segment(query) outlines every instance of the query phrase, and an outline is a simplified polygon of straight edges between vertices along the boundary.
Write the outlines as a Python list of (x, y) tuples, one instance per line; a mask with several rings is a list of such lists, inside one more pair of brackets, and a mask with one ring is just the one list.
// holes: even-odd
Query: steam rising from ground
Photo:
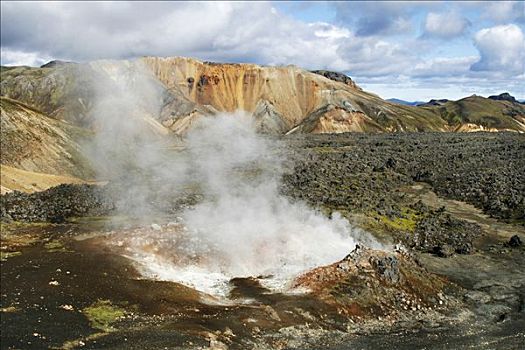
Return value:
[(205, 196), (210, 199), (185, 212), (186, 225), (199, 238), (199, 244), (194, 247), (197, 254), (211, 254), (219, 258), (207, 267), (212, 271), (225, 273), (231, 276), (254, 276), (272, 274), (295, 274), (304, 269), (332, 262), (345, 256), (356, 245), (349, 235), (351, 231), (346, 221), (339, 217), (330, 220), (300, 203), (294, 203), (278, 193), (282, 159), (275, 144), (257, 134), (249, 116), (238, 114), (218, 116), (203, 120), (188, 136), (188, 151), (192, 162), (191, 166), (204, 186)]
[[(183, 210), (171, 225), (143, 230), (126, 238), (127, 255), (139, 262), (144, 273), (163, 279), (173, 280), (190, 285), (207, 292), (215, 293), (225, 287), (232, 277), (273, 276), (273, 281), (287, 281), (300, 273), (317, 266), (331, 263), (341, 259), (352, 250), (362, 233), (352, 228), (346, 220), (336, 214), (330, 219), (300, 202), (293, 202), (279, 193), (285, 151), (278, 141), (267, 138), (257, 133), (252, 117), (242, 112), (217, 115), (200, 119), (188, 133), (184, 143), (185, 150), (175, 152), (166, 150), (166, 137), (152, 132), (144, 122), (144, 115), (157, 108), (155, 102), (162, 100), (158, 95), (158, 88), (142, 77), (141, 84), (130, 84), (138, 80), (126, 78), (118, 83), (117, 94), (105, 92), (94, 110), (100, 127), (93, 152), (97, 157), (106, 154), (112, 155), (101, 163), (105, 174), (122, 178), (126, 174), (132, 174), (133, 181), (128, 182), (120, 195), (134, 210), (134, 215), (141, 213), (140, 208), (147, 208), (152, 192), (177, 197), (179, 189), (192, 188), (202, 193), (204, 200), (194, 206)], [(146, 108), (137, 101), (150, 101)]]

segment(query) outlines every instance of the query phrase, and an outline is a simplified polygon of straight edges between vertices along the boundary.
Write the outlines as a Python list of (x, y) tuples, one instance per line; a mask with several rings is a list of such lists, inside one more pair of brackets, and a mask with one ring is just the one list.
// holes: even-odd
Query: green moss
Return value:
[(115, 331), (115, 329), (112, 325), (126, 314), (124, 309), (114, 305), (108, 300), (99, 300), (90, 306), (83, 309), (82, 311), (87, 318), (90, 322), (92, 327), (103, 331), (108, 332)]
[(68, 251), (64, 245), (63, 244), (63, 243), (57, 240), (53, 240), (55, 241), (51, 241), (44, 244), (45, 249), (46, 249), (50, 252), (66, 252)]
[(86, 337), (81, 338), (67, 341), (61, 346), (56, 348), (51, 348), (53, 349), (68, 350), (73, 349), (77, 349), (85, 345), (86, 342), (92, 341), (100, 338), (108, 334), (105, 332), (98, 332), (100, 333), (95, 333), (90, 335)]
[(5, 241), (12, 238), (17, 239), (13, 236), (19, 235), (22, 230), (27, 231), (31, 231), (32, 229), (39, 230), (44, 229), (42, 228), (53, 226), (53, 224), (42, 222), (27, 222), (29, 223), (13, 221), (11, 222), (0, 222), (0, 230), (2, 237), (3, 244)]
[(403, 208), (401, 217), (390, 218), (386, 216), (376, 213), (372, 215), (378, 219), (383, 225), (389, 228), (394, 230), (408, 232), (412, 233), (415, 231), (417, 224), (420, 220), (420, 215), (412, 209), (407, 208)]
[(22, 254), (20, 251), (14, 251), (10, 252), (0, 251), (0, 261), (8, 261), (6, 260), (12, 257), (17, 256), (18, 256)]

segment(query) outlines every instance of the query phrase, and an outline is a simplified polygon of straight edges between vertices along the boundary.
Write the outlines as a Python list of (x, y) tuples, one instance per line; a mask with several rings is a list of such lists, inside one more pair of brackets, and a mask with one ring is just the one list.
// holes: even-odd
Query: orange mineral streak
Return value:
[(300, 123), (308, 114), (327, 103), (331, 95), (326, 92), (341, 90), (345, 95), (362, 94), (360, 89), (341, 83), (335, 82), (317, 74), (312, 73), (294, 66), (278, 67), (267, 67), (250, 64), (219, 64), (202, 62), (191, 58), (177, 57), (170, 58), (146, 57), (142, 61), (151, 68), (155, 76), (169, 89), (180, 91), (186, 98), (200, 105), (209, 105), (219, 111), (231, 112), (240, 109), (251, 113), (255, 111), (257, 104), (262, 100), (268, 101), (282, 116), (286, 125), (290, 128)]

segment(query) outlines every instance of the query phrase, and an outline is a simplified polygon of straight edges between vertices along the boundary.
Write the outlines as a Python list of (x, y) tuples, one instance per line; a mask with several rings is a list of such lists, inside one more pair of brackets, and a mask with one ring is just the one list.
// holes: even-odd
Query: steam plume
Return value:
[[(248, 276), (273, 276), (274, 280), (285, 281), (302, 272), (317, 266), (331, 263), (342, 258), (355, 247), (355, 242), (362, 233), (351, 227), (347, 221), (337, 214), (330, 219), (301, 202), (295, 202), (280, 194), (279, 190), (285, 154), (280, 142), (257, 133), (252, 117), (244, 112), (227, 113), (201, 118), (188, 133), (184, 143), (184, 151), (168, 151), (169, 137), (160, 133), (154, 118), (161, 110), (163, 89), (138, 65), (111, 66), (109, 83), (102, 84), (92, 112), (98, 123), (98, 132), (91, 153), (98, 162), (101, 175), (129, 180), (118, 195), (127, 210), (132, 209), (133, 215), (151, 215), (155, 209), (149, 205), (156, 192), (176, 198), (182, 188), (192, 188), (202, 193), (204, 200), (180, 213), (180, 217), (171, 229), (144, 230), (128, 239), (128, 255), (140, 263), (144, 273), (194, 286), (198, 289), (213, 293), (225, 287), (230, 278)], [(131, 180), (123, 175), (133, 173)]]

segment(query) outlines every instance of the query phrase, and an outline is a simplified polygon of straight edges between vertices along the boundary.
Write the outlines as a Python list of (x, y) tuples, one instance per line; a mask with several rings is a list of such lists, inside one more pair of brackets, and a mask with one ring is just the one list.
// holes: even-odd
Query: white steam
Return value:
[(339, 214), (329, 218), (301, 202), (295, 202), (279, 193), (286, 148), (280, 142), (257, 133), (252, 117), (242, 112), (202, 117), (186, 135), (183, 151), (172, 151), (168, 146), (173, 140), (159, 131), (155, 119), (162, 105), (162, 90), (147, 73), (132, 65), (107, 70), (114, 73), (95, 97), (93, 115), (97, 123), (98, 131), (91, 153), (99, 166), (99, 172), (107, 178), (125, 179), (124, 190), (116, 191), (122, 205), (118, 209), (133, 209), (127, 214), (149, 216), (154, 209), (150, 204), (156, 193), (175, 198), (180, 195), (179, 190), (190, 188), (201, 193), (204, 200), (180, 212), (171, 225), (141, 230), (124, 238), (127, 249), (126, 255), (136, 260), (146, 275), (179, 282), (209, 293), (224, 292), (229, 280), (234, 277), (263, 276), (272, 281), (288, 281), (297, 275), (314, 267), (332, 263), (343, 258), (353, 249), (363, 233), (351, 227)]
[(177, 173), (181, 169), (170, 162), (168, 150), (178, 141), (175, 137), (168, 135), (169, 131), (157, 119), (164, 103), (165, 89), (145, 66), (138, 61), (94, 61), (85, 66), (81, 65), (77, 66), (77, 73), (81, 78), (90, 82), (89, 86), (91, 98), (88, 118), (95, 131), (95, 137), (84, 147), (100, 181), (114, 181), (116, 185), (112, 189), (117, 210), (119, 214), (140, 218), (155, 215), (159, 208), (153, 208), (154, 197), (161, 188), (161, 184), (168, 186), (176, 184), (183, 176)]
[(354, 241), (349, 235), (350, 228), (345, 220), (337, 217), (331, 220), (300, 203), (293, 203), (279, 193), (279, 185), (281, 160), (276, 147), (257, 133), (249, 116), (236, 114), (219, 116), (205, 120), (188, 134), (188, 151), (197, 176), (204, 181), (205, 193), (211, 199), (184, 213), (187, 227), (198, 236), (201, 245), (196, 247), (197, 253), (205, 254), (208, 250), (221, 257), (216, 266), (209, 266), (212, 271), (220, 271), (232, 276), (251, 276), (287, 273), (296, 273), (300, 270), (331, 262), (346, 255), (355, 246)]
[(257, 133), (251, 116), (240, 113), (224, 114), (202, 119), (187, 135), (185, 154), (176, 160), (187, 174), (202, 190), (206, 200), (183, 212), (178, 232), (168, 233), (176, 244), (166, 251), (166, 245), (156, 246), (151, 254), (145, 253), (143, 247), (152, 244), (142, 237), (131, 254), (141, 262), (145, 272), (158, 278), (177, 281), (214, 294), (227, 292), (227, 282), (234, 277), (265, 276), (281, 285), (301, 273), (317, 266), (329, 264), (341, 259), (355, 248), (357, 236), (364, 234), (354, 229), (339, 214), (330, 219), (301, 202), (293, 202), (279, 193), (282, 164), (283, 149), (276, 140), (271, 140)]

